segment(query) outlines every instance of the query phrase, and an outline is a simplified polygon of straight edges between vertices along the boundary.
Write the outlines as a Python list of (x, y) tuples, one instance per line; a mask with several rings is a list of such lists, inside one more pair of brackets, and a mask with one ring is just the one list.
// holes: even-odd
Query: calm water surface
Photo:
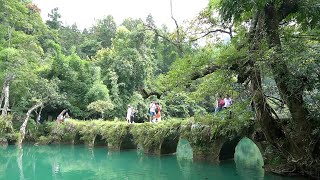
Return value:
[(71, 179), (78, 180), (117, 179), (150, 180), (160, 180), (164, 179), (175, 180), (198, 180), (215, 179), (219, 180), (260, 179), (276, 179), (281, 180), (294, 178), (282, 177), (264, 173), (262, 168), (239, 168), (241, 166), (233, 161), (224, 162), (219, 165), (207, 163), (193, 162), (180, 153), (188, 153), (186, 150), (178, 151), (177, 155), (163, 156), (154, 156), (144, 155), (142, 152), (134, 150), (130, 151), (112, 152), (108, 151), (105, 147), (98, 147), (91, 149), (84, 146), (57, 145), (43, 146), (38, 146), (24, 145), (23, 149), (19, 149), (14, 146), (9, 146), (5, 148), (0, 148), (0, 180), (45, 180), (49, 179), (58, 180), (67, 180)]

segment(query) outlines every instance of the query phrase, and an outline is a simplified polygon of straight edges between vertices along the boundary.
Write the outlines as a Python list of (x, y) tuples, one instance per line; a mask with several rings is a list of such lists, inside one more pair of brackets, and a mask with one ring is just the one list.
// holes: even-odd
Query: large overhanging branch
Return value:
[[(238, 83), (242, 83), (246, 81), (248, 78), (251, 72), (251, 70), (249, 71), (240, 72), (241, 67), (237, 64), (234, 64), (230, 66), (221, 66), (214, 64), (207, 66), (201, 70), (196, 72), (191, 75), (190, 80), (193, 81), (204, 77), (217, 71), (218, 70), (228, 70), (237, 71), (238, 73)], [(142, 88), (140, 91), (143, 98), (146, 99), (150, 97), (151, 96), (157, 96), (158, 99), (160, 99), (162, 95), (162, 93), (155, 91), (148, 92), (145, 88)]]
[(210, 66), (206, 66), (203, 70), (196, 72), (193, 74), (192, 73), (191, 80), (195, 80), (201, 78), (214, 72), (222, 68), (220, 67), (222, 66), (219, 66), (214, 64)]
[(146, 89), (142, 88), (144, 89), (141, 89), (142, 97), (145, 99), (149, 98), (149, 97), (154, 95), (157, 96), (158, 99), (160, 99), (162, 95), (163, 94), (155, 91), (147, 92)]
[[(230, 70), (239, 72), (239, 75), (243, 73), (240, 72), (240, 66), (237, 64), (233, 64), (230, 66), (221, 66), (214, 64), (207, 66), (201, 70), (196, 72), (191, 75), (191, 80), (196, 80), (200, 78), (204, 77), (217, 71), (218, 70)], [(248, 78), (248, 74), (246, 75), (241, 75), (245, 77), (247, 77), (243, 79), (246, 80)]]

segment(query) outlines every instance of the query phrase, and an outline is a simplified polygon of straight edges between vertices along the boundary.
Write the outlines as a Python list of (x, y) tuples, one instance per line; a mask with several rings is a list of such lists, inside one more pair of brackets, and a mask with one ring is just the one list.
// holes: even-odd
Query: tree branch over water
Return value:
[(154, 95), (157, 96), (158, 99), (160, 99), (162, 95), (163, 94), (155, 91), (152, 91), (148, 93), (144, 87), (142, 90), (141, 88), (142, 97), (145, 99), (149, 98), (149, 97)]

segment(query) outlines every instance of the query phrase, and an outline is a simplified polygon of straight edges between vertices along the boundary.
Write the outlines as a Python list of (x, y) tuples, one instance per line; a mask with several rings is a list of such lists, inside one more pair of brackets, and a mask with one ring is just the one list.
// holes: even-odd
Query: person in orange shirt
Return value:
[(159, 104), (160, 103), (155, 103), (156, 105), (156, 115), (155, 116), (156, 122), (160, 122), (161, 120), (161, 108)]

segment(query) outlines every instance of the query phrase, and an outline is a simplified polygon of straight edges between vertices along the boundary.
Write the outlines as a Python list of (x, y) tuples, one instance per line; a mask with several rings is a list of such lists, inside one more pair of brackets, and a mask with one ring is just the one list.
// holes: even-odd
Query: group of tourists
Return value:
[[(148, 112), (149, 118), (149, 122), (156, 123), (161, 121), (161, 108), (159, 103), (154, 101), (152, 101), (149, 105)], [(223, 97), (222, 95), (218, 95), (218, 97), (216, 101), (215, 110), (215, 115), (219, 112), (230, 107), (233, 103), (233, 101), (231, 97), (227, 94), (223, 99)], [(135, 123), (134, 119), (137, 112), (131, 105), (128, 105), (127, 114), (126, 118), (128, 123)]]
[(135, 123), (134, 118), (135, 118), (136, 110), (130, 105), (128, 105), (127, 113), (126, 118), (127, 122), (130, 123)]
[[(149, 118), (149, 122), (156, 123), (161, 121), (161, 108), (159, 103), (157, 102), (152, 101), (149, 105), (148, 112)], [(130, 105), (128, 105), (127, 113), (126, 118), (127, 122), (130, 123), (135, 123), (135, 118), (137, 111)]]
[(151, 122), (156, 123), (161, 121), (161, 108), (159, 103), (157, 102), (152, 101), (149, 106), (148, 112), (149, 116), (149, 122)]
[(222, 96), (223, 95), (219, 95), (216, 102), (215, 113), (216, 114), (224, 109), (225, 109), (229, 108), (232, 104), (233, 102), (230, 96), (230, 95), (227, 94), (224, 99)]
[[(149, 118), (149, 122), (156, 123), (161, 121), (161, 107), (159, 103), (154, 101), (152, 101), (149, 105), (148, 112)], [(223, 99), (222, 95), (219, 95), (216, 101), (215, 110), (215, 115), (219, 112), (230, 107), (232, 105), (233, 101), (229, 95), (227, 94)], [(135, 118), (137, 111), (130, 105), (128, 105), (126, 119), (128, 123), (135, 123)], [(68, 120), (69, 116), (68, 112), (63, 112), (57, 117), (57, 121), (60, 123), (64, 122), (64, 121)]]

